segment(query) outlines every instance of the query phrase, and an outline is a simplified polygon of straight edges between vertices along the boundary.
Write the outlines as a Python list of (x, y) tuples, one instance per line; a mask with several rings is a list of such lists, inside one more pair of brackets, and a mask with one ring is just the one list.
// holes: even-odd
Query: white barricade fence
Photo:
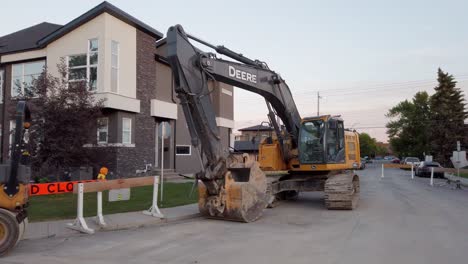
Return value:
[[(429, 182), (430, 186), (434, 186), (434, 180), (435, 174), (433, 174), (437, 172), (450, 173), (455, 176), (460, 174), (461, 173), (468, 173), (468, 169), (452, 168), (446, 168), (430, 167), (430, 180)], [(415, 173), (415, 169), (413, 164), (409, 165), (402, 164), (382, 163), (381, 166), (382, 166), (381, 171), (381, 178), (385, 178), (385, 168), (411, 169), (411, 179), (414, 179)], [(463, 184), (463, 183), (460, 182), (464, 180), (464, 179), (459, 178), (458, 180), (453, 180), (447, 179), (447, 183), (442, 184), (438, 183), (435, 185), (441, 185), (439, 186), (446, 185), (452, 183), (456, 184), (457, 189), (460, 189)], [(466, 183), (465, 186), (468, 186)]]
[(69, 228), (88, 234), (92, 234), (96, 231), (87, 225), (87, 224), (83, 214), (84, 206), (84, 192), (97, 192), (97, 209), (96, 222), (101, 227), (106, 227), (106, 225), (103, 214), (102, 205), (102, 191), (143, 186), (153, 185), (153, 194), (151, 207), (147, 210), (143, 211), (143, 214), (159, 218), (164, 218), (164, 216), (157, 205), (159, 184), (159, 176), (149, 176), (147, 177), (143, 177), (123, 179), (103, 181), (84, 183), (79, 183), (74, 186), (74, 193), (77, 193), (77, 217), (74, 222), (67, 224)]

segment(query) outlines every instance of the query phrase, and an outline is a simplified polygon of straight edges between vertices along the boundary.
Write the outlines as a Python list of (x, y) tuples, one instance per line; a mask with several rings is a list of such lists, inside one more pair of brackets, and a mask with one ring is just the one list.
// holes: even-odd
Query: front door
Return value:
[(173, 122), (169, 121), (162, 121), (156, 123), (155, 132), (156, 137), (155, 144), (156, 144), (155, 149), (155, 167), (161, 169), (161, 163), (163, 160), (163, 169), (168, 170), (173, 169), (174, 164), (173, 159), (173, 128)]

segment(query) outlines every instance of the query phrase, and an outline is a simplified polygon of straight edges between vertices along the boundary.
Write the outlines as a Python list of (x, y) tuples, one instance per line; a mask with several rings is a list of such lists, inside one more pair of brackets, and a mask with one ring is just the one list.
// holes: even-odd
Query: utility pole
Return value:
[(319, 93), (319, 91), (317, 91), (317, 116), (321, 115), (319, 114), (320, 108), (320, 101), (321, 97)]

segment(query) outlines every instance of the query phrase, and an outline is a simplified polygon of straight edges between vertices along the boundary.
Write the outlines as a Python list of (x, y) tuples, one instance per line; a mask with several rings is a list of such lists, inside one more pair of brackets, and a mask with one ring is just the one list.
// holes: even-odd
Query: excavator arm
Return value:
[[(210, 96), (209, 81), (218, 81), (256, 93), (264, 97), (270, 112), (269, 115), (282, 146), (283, 140), (290, 140), (292, 147), (296, 147), (298, 143), (298, 137), (301, 120), (290, 90), (280, 75), (269, 69), (266, 64), (257, 60), (253, 60), (222, 46), (215, 46), (185, 33), (180, 24), (169, 28), (167, 35), (167, 58), (172, 69), (174, 78), (175, 90), (180, 101), (188, 126), (194, 147), (200, 148), (206, 162), (202, 165), (203, 171), (197, 174), (197, 178), (202, 181), (206, 189), (206, 201), (199, 208), (207, 207), (210, 215), (231, 218), (235, 220), (248, 221), (237, 217), (232, 217), (233, 214), (239, 215), (238, 211), (229, 213), (225, 213), (228, 201), (225, 196), (229, 196), (232, 192), (227, 191), (228, 174), (236, 182), (263, 182), (264, 175), (255, 162), (246, 162), (241, 165), (227, 164), (227, 153), (221, 143), (214, 108)], [(190, 43), (189, 38), (207, 46), (237, 62), (220, 59), (213, 53), (203, 52)], [(275, 115), (279, 116), (284, 124), (287, 138), (283, 138), (279, 125), (276, 121)], [(262, 183), (257, 198), (265, 191)], [(262, 174), (263, 176), (252, 175), (252, 171)], [(250, 189), (251, 185), (245, 193), (249, 192), (258, 193)], [(246, 172), (251, 177), (245, 177)], [(244, 200), (250, 200), (250, 196)], [(286, 160), (287, 155), (283, 155)]]

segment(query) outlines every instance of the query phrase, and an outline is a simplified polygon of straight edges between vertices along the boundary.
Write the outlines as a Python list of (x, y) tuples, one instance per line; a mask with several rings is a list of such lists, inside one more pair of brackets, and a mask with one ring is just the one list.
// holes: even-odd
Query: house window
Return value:
[(130, 118), (122, 118), (122, 143), (125, 144), (131, 144), (131, 137), (132, 119)]
[(20, 95), (29, 96), (29, 97), (34, 96), (33, 92), (31, 88), (33, 80), (38, 78), (41, 73), (44, 71), (45, 61), (36, 61), (36, 62), (13, 64), (12, 68), (12, 73), (11, 94), (13, 98)]
[(2, 70), (0, 70), (0, 103), (3, 102), (3, 89), (4, 71)]
[(72, 55), (68, 56), (68, 63), (69, 73), (68, 78), (70, 83), (85, 81), (87, 81), (89, 86), (89, 90), (93, 91), (97, 90), (97, 79), (98, 57), (98, 39), (92, 39), (88, 41), (88, 51), (87, 53)]
[(88, 63), (89, 67), (88, 72), (88, 77), (90, 90), (94, 91), (95, 90), (97, 89), (97, 77), (98, 57), (98, 39), (91, 39), (90, 41), (89, 39), (88, 59)]
[(108, 143), (108, 118), (100, 118), (98, 119), (97, 136), (97, 140), (98, 144), (101, 143)]
[(182, 155), (187, 156), (191, 155), (191, 146), (189, 145), (176, 145), (176, 155)]
[(112, 41), (111, 44), (111, 91), (117, 93), (118, 93), (119, 79), (119, 43), (115, 41)]
[(8, 154), (10, 158), (11, 157), (12, 145), (13, 147), (15, 133), (16, 123), (16, 121), (14, 120), (10, 120), (9, 125), (10, 130), (9, 137), (9, 150)]

